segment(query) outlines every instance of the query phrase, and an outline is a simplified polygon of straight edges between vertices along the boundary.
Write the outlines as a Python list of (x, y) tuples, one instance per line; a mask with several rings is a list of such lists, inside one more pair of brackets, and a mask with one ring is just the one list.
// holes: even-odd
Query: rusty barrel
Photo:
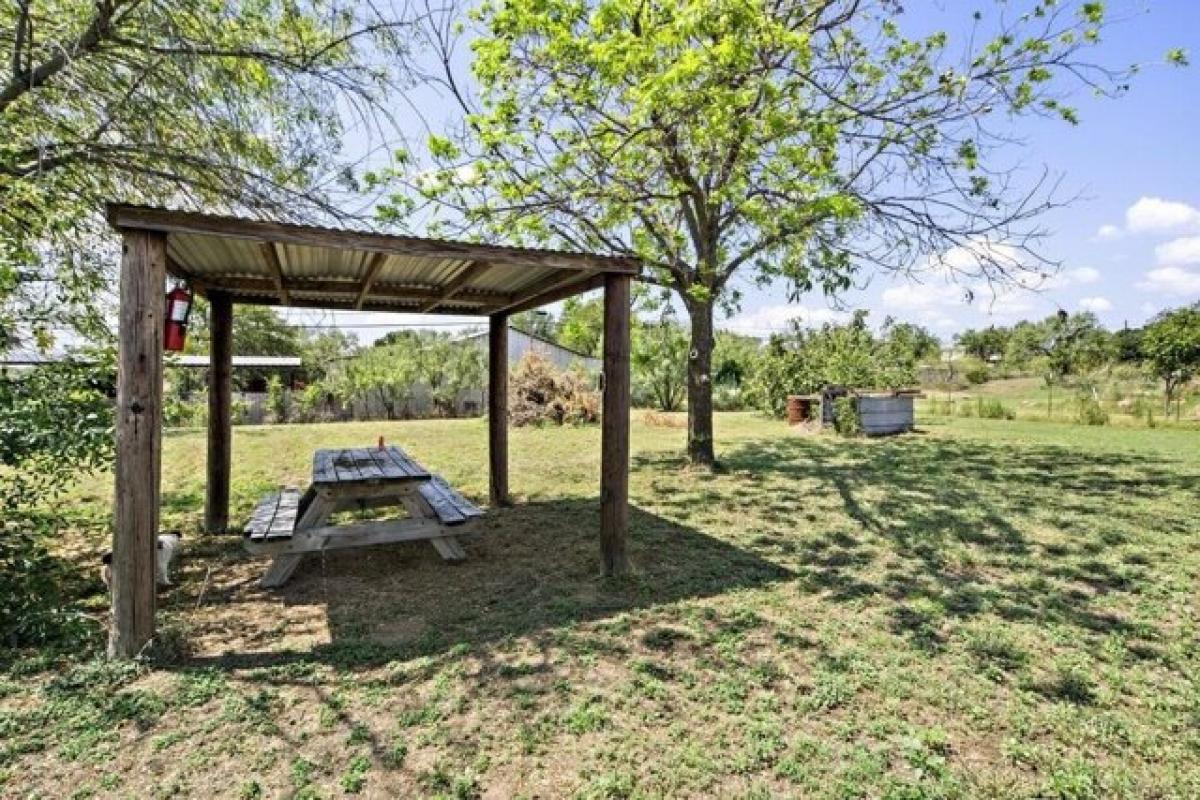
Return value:
[(794, 425), (799, 424), (808, 420), (812, 417), (811, 410), (814, 402), (813, 398), (806, 396), (792, 395), (787, 397), (787, 420), (789, 425)]

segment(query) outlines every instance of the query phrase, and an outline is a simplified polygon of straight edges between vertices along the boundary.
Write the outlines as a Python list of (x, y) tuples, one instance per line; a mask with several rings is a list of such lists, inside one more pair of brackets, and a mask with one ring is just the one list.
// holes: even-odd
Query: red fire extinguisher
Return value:
[(183, 351), (185, 344), (187, 327), (192, 305), (192, 295), (182, 286), (177, 286), (166, 294), (166, 313), (164, 321), (164, 348), (168, 351)]

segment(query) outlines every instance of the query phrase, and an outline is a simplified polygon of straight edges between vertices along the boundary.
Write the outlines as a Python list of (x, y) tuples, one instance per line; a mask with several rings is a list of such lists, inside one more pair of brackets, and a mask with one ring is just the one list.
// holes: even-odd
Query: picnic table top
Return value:
[(385, 481), (430, 481), (432, 474), (397, 446), (387, 446), (383, 448), (374, 447), (366, 448), (323, 449), (315, 452), (313, 462), (313, 483), (331, 485)]

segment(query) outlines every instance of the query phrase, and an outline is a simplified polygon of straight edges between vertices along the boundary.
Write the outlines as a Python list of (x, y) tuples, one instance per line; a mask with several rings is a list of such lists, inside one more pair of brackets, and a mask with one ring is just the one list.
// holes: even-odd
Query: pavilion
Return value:
[(132, 658), (155, 634), (155, 551), (160, 515), (164, 294), (168, 274), (209, 299), (211, 333), (205, 530), (220, 533), (228, 528), (232, 452), (231, 417), (232, 320), (234, 303), (309, 308), (487, 316), (489, 320), (489, 434), (490, 502), (495, 507), (509, 504), (507, 433), (507, 317), (603, 286), (604, 314), (600, 551), (606, 576), (627, 572), (631, 281), (641, 267), (633, 258), (430, 239), (255, 220), (111, 203), (107, 209), (109, 223), (123, 235), (119, 299), (119, 350), (116, 419), (117, 454), (113, 544), (111, 656)]

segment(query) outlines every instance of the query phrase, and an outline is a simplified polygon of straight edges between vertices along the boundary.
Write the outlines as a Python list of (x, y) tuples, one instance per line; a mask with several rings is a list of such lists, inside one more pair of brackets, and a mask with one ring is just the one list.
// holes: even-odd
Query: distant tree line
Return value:
[(1038, 321), (1022, 321), (1010, 327), (994, 326), (963, 331), (956, 339), (957, 348), (964, 354), (978, 359), (982, 364), (976, 368), (978, 379), (987, 379), (989, 366), (1007, 371), (1039, 373), (1051, 388), (1107, 365), (1126, 364), (1137, 365), (1162, 383), (1166, 408), (1178, 398), (1180, 390), (1200, 372), (1200, 303), (1161, 312), (1142, 327), (1107, 331), (1092, 313), (1067, 314), (1064, 310)]

